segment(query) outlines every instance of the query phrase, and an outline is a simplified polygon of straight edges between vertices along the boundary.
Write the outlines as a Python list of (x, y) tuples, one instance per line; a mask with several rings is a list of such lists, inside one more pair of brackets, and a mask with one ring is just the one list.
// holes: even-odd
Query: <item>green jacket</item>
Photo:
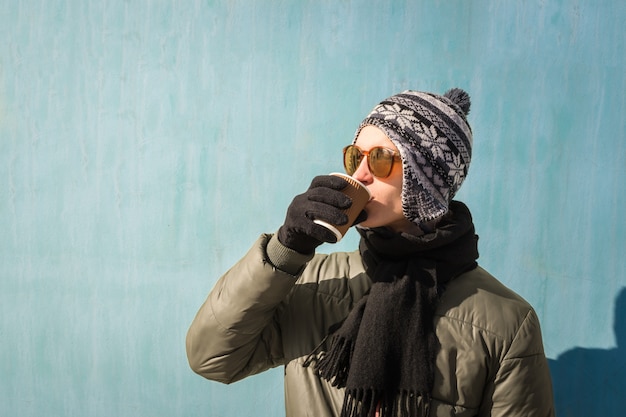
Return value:
[[(358, 252), (315, 255), (297, 276), (281, 271), (267, 260), (266, 249), (271, 236), (263, 235), (245, 256), (220, 278), (197, 314), (187, 334), (187, 354), (191, 369), (206, 378), (225, 383), (231, 383), (276, 366), (285, 365), (285, 393), (286, 413), (288, 417), (313, 416), (317, 417), (338, 416), (342, 405), (344, 393), (316, 375), (313, 369), (301, 366), (308, 354), (321, 342), (330, 326), (345, 318), (353, 306), (369, 289), (371, 282), (365, 272)], [(546, 417), (554, 415), (551, 380), (544, 352), (538, 319), (531, 305), (479, 267), (451, 281), (442, 297), (435, 318), (436, 333), (441, 345), (436, 361), (436, 371), (431, 416), (467, 416)]]

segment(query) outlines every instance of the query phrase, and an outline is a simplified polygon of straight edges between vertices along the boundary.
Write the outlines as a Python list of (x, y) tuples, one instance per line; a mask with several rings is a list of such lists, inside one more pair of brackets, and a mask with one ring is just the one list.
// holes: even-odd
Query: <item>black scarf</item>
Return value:
[(447, 283), (461, 274), (476, 267), (478, 237), (475, 233), (470, 212), (463, 203), (452, 201), (448, 215), (440, 221), (435, 231), (421, 236), (394, 233), (386, 229), (358, 229), (361, 235), (360, 250), (365, 268), (373, 283), (368, 294), (358, 301), (346, 319), (329, 330), (330, 345), (327, 351), (319, 353), (317, 349), (310, 355), (305, 366), (317, 358), (316, 370), (336, 387), (347, 387), (341, 417), (371, 417), (379, 406), (381, 417), (398, 416), (427, 416), (433, 387), (435, 360), (439, 345), (434, 329), (434, 314), (437, 303)]

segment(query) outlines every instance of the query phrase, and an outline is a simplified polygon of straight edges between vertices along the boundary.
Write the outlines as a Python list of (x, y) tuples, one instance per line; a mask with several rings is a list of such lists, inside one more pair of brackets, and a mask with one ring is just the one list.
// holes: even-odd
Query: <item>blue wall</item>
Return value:
[[(459, 197), (472, 208), (480, 237), (481, 264), (534, 304), (542, 321), (546, 352), (551, 359), (559, 416), (613, 415), (626, 382), (626, 306), (626, 224), (622, 210), (626, 205), (626, 82), (625, 45), (626, 3), (620, 0), (444, 1), (285, 0), (281, 1), (60, 1), (2, 0), (0, 10), (0, 416), (273, 416), (283, 414), (281, 369), (227, 387), (203, 380), (188, 369), (184, 349), (186, 328), (218, 276), (237, 260), (261, 232), (276, 230), (292, 197), (306, 188), (313, 175), (341, 169), (340, 152), (365, 114), (382, 98), (407, 88), (443, 92), (454, 85), (467, 89), (474, 99), (470, 119), (475, 133), (474, 163)], [(337, 246), (324, 246), (323, 251), (354, 248), (354, 233)]]

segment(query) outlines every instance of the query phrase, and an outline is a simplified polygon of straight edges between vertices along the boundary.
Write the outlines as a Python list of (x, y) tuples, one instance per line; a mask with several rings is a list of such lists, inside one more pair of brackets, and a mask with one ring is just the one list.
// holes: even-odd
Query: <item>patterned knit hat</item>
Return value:
[(441, 217), (446, 213), (450, 202), (460, 187), (467, 174), (471, 158), (472, 140), (472, 132), (466, 118), (470, 108), (470, 98), (466, 92), (455, 87), (442, 96), (426, 92), (406, 91), (388, 98), (376, 106), (360, 125), (355, 136), (355, 140), (362, 128), (367, 125), (374, 125), (382, 130), (398, 149), (402, 159), (403, 169), (402, 203), (404, 216), (416, 225), (421, 225)]

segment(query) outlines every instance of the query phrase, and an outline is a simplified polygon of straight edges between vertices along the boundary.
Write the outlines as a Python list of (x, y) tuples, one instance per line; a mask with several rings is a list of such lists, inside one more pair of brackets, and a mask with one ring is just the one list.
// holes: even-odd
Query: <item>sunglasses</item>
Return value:
[(348, 145), (343, 150), (343, 159), (345, 171), (349, 175), (353, 175), (358, 168), (364, 157), (367, 157), (367, 162), (369, 170), (375, 177), (384, 178), (390, 175), (395, 160), (401, 161), (398, 151), (383, 147), (374, 147), (368, 151), (364, 151), (354, 145)]

